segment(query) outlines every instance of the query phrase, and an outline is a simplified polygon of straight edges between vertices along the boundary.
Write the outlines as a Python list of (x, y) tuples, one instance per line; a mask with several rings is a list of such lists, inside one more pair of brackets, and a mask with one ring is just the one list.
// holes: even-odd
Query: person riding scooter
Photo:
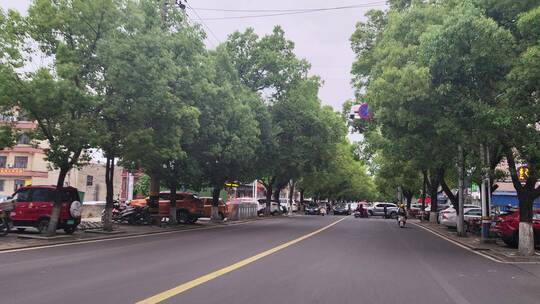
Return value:
[(360, 217), (365, 218), (363, 217), (368, 217), (368, 215), (367, 211), (364, 207), (363, 204), (359, 204), (356, 209), (355, 216), (356, 217)]
[(403, 228), (405, 225), (407, 218), (407, 213), (404, 204), (400, 204), (398, 207), (397, 215), (397, 220), (400, 227)]

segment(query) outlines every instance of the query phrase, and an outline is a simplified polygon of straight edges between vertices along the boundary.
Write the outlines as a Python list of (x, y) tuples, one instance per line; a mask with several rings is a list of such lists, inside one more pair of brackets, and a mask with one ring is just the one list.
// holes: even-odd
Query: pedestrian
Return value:
[(387, 205), (385, 204), (383, 209), (384, 211), (384, 219), (385, 219), (389, 218), (387, 216)]

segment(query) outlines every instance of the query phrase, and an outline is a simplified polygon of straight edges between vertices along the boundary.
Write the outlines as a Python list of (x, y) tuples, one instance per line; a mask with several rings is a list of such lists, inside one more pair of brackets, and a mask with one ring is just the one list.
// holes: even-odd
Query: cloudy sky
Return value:
[[(231, 32), (252, 26), (260, 36), (270, 32), (275, 25), (281, 25), (284, 29), (288, 38), (296, 43), (296, 54), (312, 63), (312, 74), (320, 75), (324, 82), (319, 95), (323, 103), (331, 105), (338, 111), (343, 101), (353, 97), (353, 91), (350, 85), (350, 70), (354, 57), (349, 44), (349, 38), (354, 30), (355, 23), (364, 19), (364, 13), (373, 8), (384, 9), (384, 1), (370, 0), (292, 0), (259, 1), (253, 0), (189, 0), (188, 14), (193, 21), (202, 18), (208, 36), (207, 45), (211, 48), (224, 41)], [(239, 19), (214, 19), (226, 17), (275, 14), (281, 12), (261, 12), (257, 10), (289, 10), (338, 7), (356, 5), (361, 7), (299, 14)], [(18, 10), (25, 13), (31, 0), (0, 0), (0, 6), (5, 9), (9, 8)], [(219, 9), (234, 10), (246, 10), (243, 12), (226, 12)]]

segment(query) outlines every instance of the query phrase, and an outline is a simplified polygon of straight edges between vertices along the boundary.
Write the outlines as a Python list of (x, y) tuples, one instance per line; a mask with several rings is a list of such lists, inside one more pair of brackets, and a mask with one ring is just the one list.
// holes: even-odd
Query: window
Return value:
[(0, 180), (0, 191), (4, 191), (5, 187), (5, 180)]
[(86, 184), (86, 186), (93, 186), (93, 176), (91, 175), (87, 175)]
[[(25, 182), (24, 180), (15, 180), (14, 183), (14, 191), (16, 191), (20, 188), (24, 186)], [(27, 201), (26, 199), (25, 201)]]
[(28, 157), (26, 156), (15, 156), (14, 168), (27, 168), (28, 161)]
[(13, 197), (17, 202), (28, 202), (29, 200), (30, 189), (25, 189), (15, 193)]
[(31, 199), (32, 202), (49, 202), (54, 200), (53, 190), (45, 188), (34, 188), (32, 192)]
[(7, 160), (7, 156), (0, 156), (0, 168), (5, 168), (6, 166)]
[(80, 201), (79, 195), (77, 191), (72, 188), (70, 189), (63, 189), (62, 194), (62, 200), (63, 202), (67, 202)]
[(17, 144), (30, 144), (30, 137), (25, 133), (20, 133), (22, 134), (18, 134), (17, 139)]
[(470, 215), (481, 215), (481, 210), (479, 209), (472, 209), (474, 210), (470, 210), (465, 213), (465, 214)]

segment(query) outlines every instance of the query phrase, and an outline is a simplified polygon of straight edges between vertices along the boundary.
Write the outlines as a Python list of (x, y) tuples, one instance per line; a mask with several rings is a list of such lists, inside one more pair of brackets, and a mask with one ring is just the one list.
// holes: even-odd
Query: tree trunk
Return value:
[(406, 201), (406, 206), (407, 210), (410, 210), (412, 202), (413, 194), (413, 192), (408, 190), (403, 190), (403, 196), (405, 197)]
[(112, 218), (112, 211), (114, 204), (114, 189), (113, 185), (114, 171), (114, 157), (107, 156), (106, 161), (105, 175), (106, 191), (106, 199), (103, 228), (104, 231), (113, 231)]
[(59, 174), (56, 187), (55, 195), (55, 199), (53, 207), (51, 216), (47, 230), (47, 236), (55, 236), (57, 228), (62, 204), (62, 191), (65, 179), (70, 169), (65, 168), (61, 168)]
[(293, 180), (291, 180), (289, 186), (289, 204), (288, 215), (292, 215), (293, 213), (293, 202), (295, 185), (295, 181)]
[(280, 196), (281, 190), (279, 186), (278, 186), (274, 192), (274, 201), (275, 199), (278, 205), (278, 210), (282, 210), (279, 208), (281, 208), (280, 201)]
[(270, 184), (265, 187), (266, 191), (265, 192), (266, 200), (266, 204), (265, 215), (268, 216), (271, 214), (271, 207), (272, 189), (272, 184)]
[(169, 197), (170, 201), (169, 214), (169, 224), (172, 225), (176, 225), (178, 224), (177, 211), (177, 194), (176, 196), (177, 191), (177, 187), (176, 183), (172, 183), (169, 188), (170, 192), (170, 196)]
[(424, 219), (425, 205), (426, 194), (427, 178), (427, 173), (424, 169), (422, 172), (423, 176), (423, 181), (421, 197), (421, 221), (425, 220)]
[(221, 189), (219, 186), (214, 186), (212, 193), (212, 199), (211, 216), (211, 220), (215, 222), (221, 222), (221, 218), (219, 214), (219, 200)]
[(299, 206), (300, 212), (304, 212), (304, 189), (300, 189), (300, 199)]
[(520, 255), (531, 256), (535, 254), (535, 247), (534, 232), (532, 227), (533, 211), (533, 202), (540, 194), (540, 188), (535, 189), (535, 185), (537, 180), (537, 174), (530, 169), (529, 175), (524, 185), (522, 185), (518, 177), (513, 151), (509, 150), (506, 153), (510, 174), (513, 184), (518, 196), (519, 204), (519, 235), (518, 250)]
[(151, 210), (152, 211), (156, 211), (151, 209), (157, 209), (159, 206), (159, 200), (160, 184), (159, 179), (156, 175), (152, 175), (150, 178), (150, 185), (149, 202), (149, 206)]
[(431, 198), (430, 222), (436, 223), (437, 221), (437, 215), (438, 203), (437, 199), (438, 193), (438, 188), (440, 184), (442, 177), (444, 173), (442, 168), (437, 168), (431, 177), (428, 184), (429, 194)]
[(465, 161), (463, 149), (461, 145), (458, 145), (458, 166), (457, 164), (458, 170), (458, 207), (456, 210), (457, 218), (456, 216), (457, 224), (457, 235), (461, 237), (465, 237), (467, 233), (464, 223), (463, 209), (464, 199), (464, 181)]
[(449, 187), (446, 182), (444, 178), (444, 176), (441, 180), (441, 187), (444, 192), (448, 197), (451, 202), (452, 205), (456, 211), (460, 208), (458, 208), (459, 200), (459, 191), (458, 193), (454, 195), (454, 194)]

